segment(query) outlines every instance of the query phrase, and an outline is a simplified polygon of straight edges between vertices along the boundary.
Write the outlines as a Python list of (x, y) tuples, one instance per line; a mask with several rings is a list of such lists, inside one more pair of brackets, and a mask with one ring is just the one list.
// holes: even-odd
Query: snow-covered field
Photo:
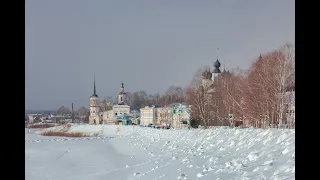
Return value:
[[(94, 125), (74, 125), (67, 131), (94, 133), (99, 133), (100, 137), (78, 138), (52, 137), (39, 136), (39, 132), (26, 130), (25, 155), (25, 176), (27, 180), (126, 180), (162, 180), (173, 179), (210, 180), (271, 179), (275, 180), (294, 179), (295, 173), (295, 130), (273, 129), (264, 130), (260, 129), (232, 129), (223, 127), (204, 130), (194, 129), (168, 130), (128, 126)], [(58, 129), (57, 126), (46, 130)]]

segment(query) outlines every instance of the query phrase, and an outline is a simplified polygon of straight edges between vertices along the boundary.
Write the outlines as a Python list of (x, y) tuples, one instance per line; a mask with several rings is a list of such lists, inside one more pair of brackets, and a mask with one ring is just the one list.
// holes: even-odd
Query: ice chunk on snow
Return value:
[(282, 154), (287, 154), (289, 152), (288, 148), (285, 148), (282, 152)]
[(258, 159), (259, 155), (260, 154), (256, 152), (252, 152), (247, 156), (250, 161), (254, 161)]
[(178, 177), (177, 179), (186, 179), (187, 176), (183, 173), (179, 176)]
[(204, 168), (203, 171), (203, 172), (207, 172), (208, 170), (208, 168)]
[(203, 171), (202, 173), (198, 173), (197, 176), (199, 178), (206, 175)]
[(273, 160), (269, 160), (267, 161), (266, 161), (262, 164), (265, 165), (273, 165)]

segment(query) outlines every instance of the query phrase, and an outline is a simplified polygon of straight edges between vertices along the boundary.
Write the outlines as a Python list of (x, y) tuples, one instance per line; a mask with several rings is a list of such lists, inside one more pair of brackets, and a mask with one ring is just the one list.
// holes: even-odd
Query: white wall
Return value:
[(140, 111), (140, 124), (143, 125), (156, 124), (156, 110), (155, 108), (145, 107), (146, 108), (141, 108)]
[(96, 124), (99, 124), (99, 115), (91, 115), (93, 116), (89, 116), (89, 124), (94, 124), (94, 120)]
[(163, 107), (161, 108), (156, 108), (156, 120), (157, 124), (163, 125), (167, 125), (171, 123), (172, 123), (172, 112), (173, 108), (171, 107)]
[(113, 109), (114, 114), (118, 113), (117, 114), (117, 115), (124, 114), (130, 114), (130, 106), (126, 105), (114, 105), (112, 109)]
[(124, 114), (130, 114), (130, 106), (126, 105), (114, 105), (112, 108), (112, 110), (110, 110), (103, 112), (103, 120), (108, 122), (112, 122), (116, 117), (116, 113), (117, 115)]
[(114, 112), (113, 110), (110, 110), (103, 112), (103, 120), (105, 121), (110, 122), (115, 119)]
[(96, 97), (91, 97), (90, 100), (90, 116), (95, 116), (99, 114), (99, 99)]

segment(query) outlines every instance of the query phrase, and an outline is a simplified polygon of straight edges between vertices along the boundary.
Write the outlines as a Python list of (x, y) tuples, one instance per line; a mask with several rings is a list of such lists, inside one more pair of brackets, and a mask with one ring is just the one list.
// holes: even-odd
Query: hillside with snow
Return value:
[(56, 180), (104, 180), (108, 179), (130, 180), (195, 179), (207, 180), (217, 179), (221, 180), (252, 179), (270, 179), (275, 180), (294, 179), (295, 173), (295, 131), (280, 129), (255, 129), (251, 128), (243, 129), (220, 127), (205, 130), (197, 129), (185, 129), (167, 130), (144, 127), (100, 125), (74, 125), (69, 129), (58, 127), (49, 128), (42, 131), (57, 131), (99, 133), (99, 137), (74, 138), (41, 136), (40, 132), (26, 131), (25, 153), (26, 171), (25, 178), (32, 180), (41, 180), (45, 179)]

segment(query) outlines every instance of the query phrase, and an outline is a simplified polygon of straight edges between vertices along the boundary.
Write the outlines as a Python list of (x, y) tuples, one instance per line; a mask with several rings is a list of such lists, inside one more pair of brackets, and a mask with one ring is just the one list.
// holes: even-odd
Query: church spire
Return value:
[(95, 75), (94, 78), (94, 88), (92, 97), (98, 97), (98, 95), (96, 93), (96, 88), (95, 79)]

